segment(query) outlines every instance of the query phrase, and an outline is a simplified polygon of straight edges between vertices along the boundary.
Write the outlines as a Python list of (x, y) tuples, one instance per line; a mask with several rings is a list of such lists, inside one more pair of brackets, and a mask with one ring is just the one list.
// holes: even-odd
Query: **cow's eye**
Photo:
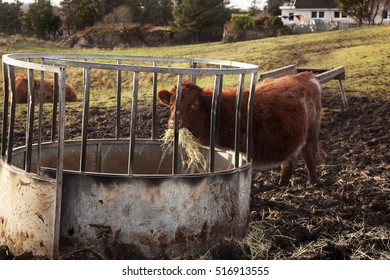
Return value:
[(198, 105), (199, 104), (195, 103), (193, 104), (192, 104), (190, 108), (195, 111), (198, 110)]

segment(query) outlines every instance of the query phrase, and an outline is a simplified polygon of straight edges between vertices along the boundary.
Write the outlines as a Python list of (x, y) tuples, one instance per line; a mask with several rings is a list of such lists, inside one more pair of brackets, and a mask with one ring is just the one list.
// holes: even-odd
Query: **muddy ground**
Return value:
[[(322, 186), (306, 184), (307, 179), (302, 160), (298, 161), (289, 187), (278, 187), (276, 183), (278, 178), (277, 170), (253, 172), (251, 207), (251, 224), (247, 237), (243, 240), (226, 240), (217, 245), (201, 258), (216, 259), (390, 259), (390, 102), (386, 96), (375, 98), (348, 96), (349, 110), (341, 110), (342, 106), (337, 88), (324, 91), (323, 104), (324, 110), (320, 140), (323, 153), (318, 169)], [(60, 259), (143, 259), (142, 255), (133, 247), (114, 245), (102, 255), (95, 252), (90, 248), (60, 255)], [(112, 137), (114, 132), (112, 121), (114, 110), (91, 109), (91, 123), (99, 124), (103, 127), (92, 126), (89, 137)], [(67, 136), (80, 133), (80, 116), (76, 109), (69, 112), (73, 120), (66, 130)], [(0, 250), (0, 259), (24, 259), (39, 258), (28, 253), (18, 256), (13, 256), (4, 245)], [(145, 109), (139, 113), (139, 123), (150, 126), (149, 111)], [(159, 108), (160, 123), (165, 126), (168, 113), (166, 108)], [(128, 136), (128, 126), (124, 125), (121, 130), (122, 136)], [(130, 114), (125, 109), (123, 113), (124, 123), (128, 121)], [(17, 133), (17, 137), (23, 137), (23, 133)], [(144, 130), (140, 129), (138, 133), (142, 134)], [(44, 122), (49, 125), (49, 119)]]

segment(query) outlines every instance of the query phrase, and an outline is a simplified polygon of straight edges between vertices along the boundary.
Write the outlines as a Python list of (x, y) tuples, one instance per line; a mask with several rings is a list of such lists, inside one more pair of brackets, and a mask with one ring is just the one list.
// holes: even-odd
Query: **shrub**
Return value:
[(233, 29), (234, 28), (237, 30), (248, 30), (252, 28), (253, 26), (253, 22), (252, 17), (248, 14), (232, 14), (231, 16), (231, 20), (230, 20), (233, 25)]

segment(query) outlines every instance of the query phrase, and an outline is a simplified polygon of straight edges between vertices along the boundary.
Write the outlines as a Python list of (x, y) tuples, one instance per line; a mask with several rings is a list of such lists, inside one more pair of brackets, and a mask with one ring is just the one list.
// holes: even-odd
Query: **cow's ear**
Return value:
[(160, 90), (157, 95), (158, 100), (164, 105), (169, 107), (170, 105), (171, 93), (169, 91), (165, 90)]

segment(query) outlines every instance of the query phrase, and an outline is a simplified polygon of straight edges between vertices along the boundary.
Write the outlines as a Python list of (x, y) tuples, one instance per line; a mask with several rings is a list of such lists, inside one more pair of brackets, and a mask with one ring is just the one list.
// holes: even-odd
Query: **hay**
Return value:
[[(203, 171), (208, 172), (208, 166), (207, 162), (202, 154), (199, 150), (202, 146), (193, 135), (187, 128), (180, 128), (179, 131), (179, 150), (183, 166), (187, 170), (184, 172), (189, 173), (190, 168), (194, 167), (197, 171), (201, 172)], [(167, 149), (172, 149), (174, 140), (174, 129), (166, 129), (162, 138), (163, 142), (163, 146)]]

